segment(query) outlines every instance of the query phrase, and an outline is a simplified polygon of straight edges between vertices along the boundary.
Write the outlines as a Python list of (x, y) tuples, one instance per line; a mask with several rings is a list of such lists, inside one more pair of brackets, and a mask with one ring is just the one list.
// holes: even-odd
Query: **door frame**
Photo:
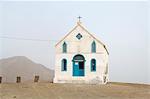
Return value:
[[(85, 59), (83, 55), (79, 54), (78, 54), (74, 56), (72, 60), (72, 76), (75, 77), (81, 77), (85, 76)], [(74, 75), (74, 70), (75, 62), (81, 62), (82, 61), (84, 65), (83, 74), (84, 75)], [(80, 60), (75, 60), (75, 56), (76, 58), (77, 56), (81, 56), (83, 58)], [(79, 66), (79, 63), (78, 64)]]

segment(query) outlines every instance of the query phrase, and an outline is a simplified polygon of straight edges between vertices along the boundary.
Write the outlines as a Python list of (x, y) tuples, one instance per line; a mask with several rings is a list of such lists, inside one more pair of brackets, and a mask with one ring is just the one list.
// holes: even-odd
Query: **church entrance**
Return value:
[(73, 76), (84, 76), (84, 67), (85, 69), (84, 65), (85, 59), (83, 55), (77, 54), (79, 55), (76, 55), (74, 56), (72, 62), (73, 60)]

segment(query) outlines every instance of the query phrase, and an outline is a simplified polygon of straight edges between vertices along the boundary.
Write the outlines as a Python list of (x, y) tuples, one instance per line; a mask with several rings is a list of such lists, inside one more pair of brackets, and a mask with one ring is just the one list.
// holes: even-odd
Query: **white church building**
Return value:
[(87, 31), (87, 29), (85, 29), (80, 21), (80, 17), (79, 20), (74, 28), (65, 36), (55, 45), (56, 52), (55, 57), (55, 68), (54, 83), (91, 83), (106, 84), (108, 80), (108, 52), (105, 45), (95, 36)]

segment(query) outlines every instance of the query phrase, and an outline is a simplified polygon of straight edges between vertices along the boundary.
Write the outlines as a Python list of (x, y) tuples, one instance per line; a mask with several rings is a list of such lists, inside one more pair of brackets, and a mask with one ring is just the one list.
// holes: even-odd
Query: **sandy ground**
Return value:
[(14, 83), (15, 84), (0, 84), (0, 99), (150, 99), (150, 85), (143, 85), (133, 84), (115, 83), (109, 83), (106, 85), (96, 85), (78, 84), (62, 84), (44, 83), (22, 83), (18, 84)]

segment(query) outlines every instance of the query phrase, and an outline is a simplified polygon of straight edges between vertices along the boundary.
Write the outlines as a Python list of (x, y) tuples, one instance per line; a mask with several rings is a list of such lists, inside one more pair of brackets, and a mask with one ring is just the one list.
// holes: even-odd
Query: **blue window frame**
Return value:
[(83, 37), (82, 36), (79, 32), (76, 36), (79, 40)]
[(91, 71), (96, 71), (96, 60), (95, 59), (91, 59)]
[(66, 59), (62, 59), (61, 66), (61, 70), (63, 71), (67, 71), (67, 60)]
[(63, 44), (63, 53), (67, 53), (67, 45), (65, 41)]
[(96, 53), (96, 44), (94, 40), (91, 45), (91, 51), (92, 53)]

